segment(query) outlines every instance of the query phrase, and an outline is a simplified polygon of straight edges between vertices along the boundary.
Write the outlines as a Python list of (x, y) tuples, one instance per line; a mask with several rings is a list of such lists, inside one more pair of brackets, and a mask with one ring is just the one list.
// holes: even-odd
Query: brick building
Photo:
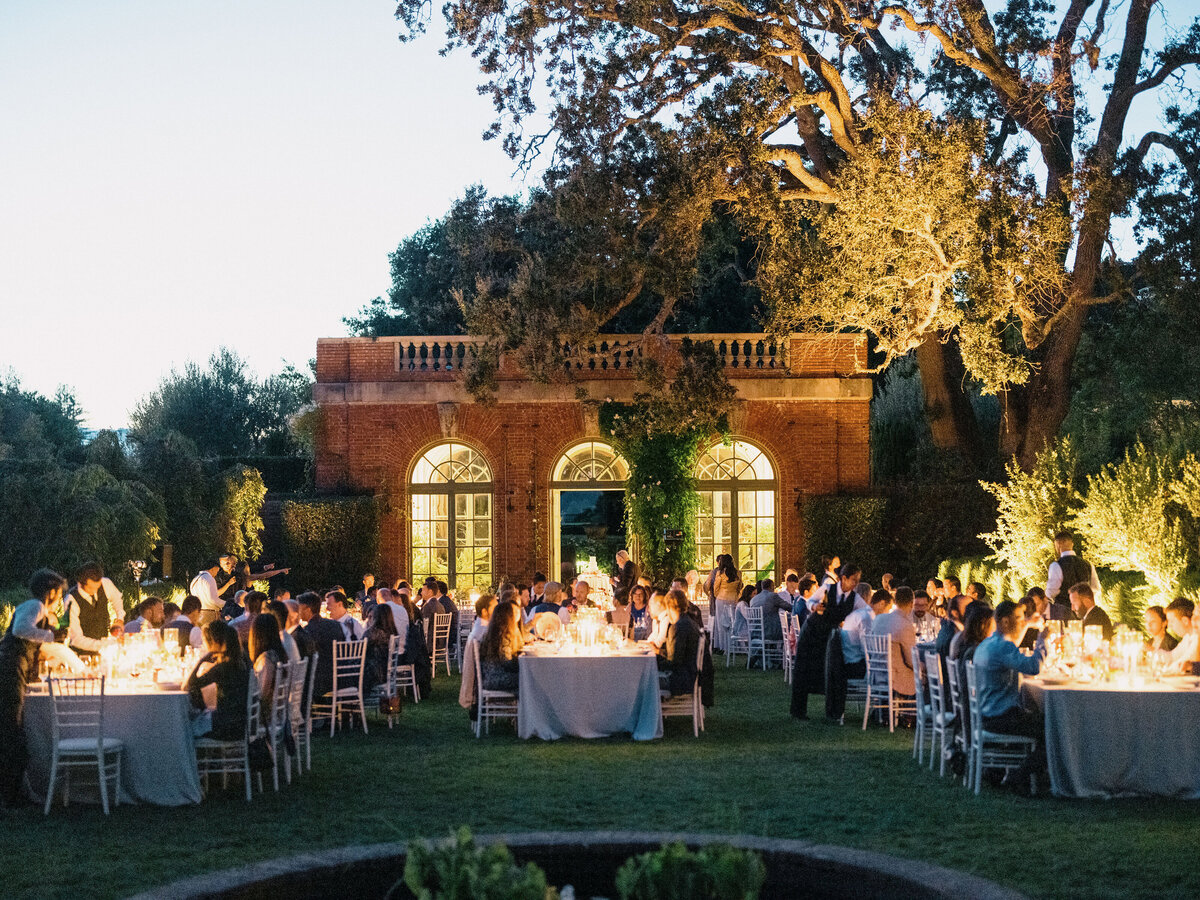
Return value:
[[(318, 490), (386, 491), (397, 514), (384, 517), (380, 563), (386, 576), (420, 578), (432, 572), (460, 587), (490, 584), (503, 574), (520, 580), (539, 570), (554, 576), (593, 556), (608, 570), (615, 548), (622, 546), (621, 498), (629, 468), (600, 433), (597, 405), (577, 398), (630, 400), (637, 387), (632, 368), (643, 348), (640, 336), (611, 335), (570, 351), (561, 382), (533, 383), (508, 358), (502, 359), (495, 404), (476, 404), (458, 381), (459, 369), (474, 340), (461, 337), (330, 338), (318, 340), (315, 399), (324, 413), (316, 460)], [(777, 343), (762, 334), (692, 335), (692, 340), (712, 341), (741, 400), (732, 418), (733, 445), (715, 442), (702, 453), (697, 473), (701, 495), (698, 565), (707, 568), (716, 552), (733, 552), (742, 569), (773, 574), (800, 563), (805, 542), (799, 512), (802, 496), (866, 488), (869, 476), (869, 407), (872, 383), (866, 374), (866, 339), (851, 335), (794, 335)], [(670, 359), (679, 338), (672, 338), (661, 351)]]

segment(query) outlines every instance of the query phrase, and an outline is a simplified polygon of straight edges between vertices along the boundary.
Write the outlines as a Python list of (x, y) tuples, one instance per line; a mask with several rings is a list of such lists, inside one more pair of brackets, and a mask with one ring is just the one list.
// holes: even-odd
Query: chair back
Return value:
[(92, 677), (49, 678), (48, 682), (53, 711), (53, 740), (55, 744), (64, 739), (80, 739), (95, 740), (99, 749), (103, 744), (104, 702), (106, 681), (104, 676)]
[(398, 676), (403, 654), (400, 635), (393, 635), (389, 642), (385, 689), (387, 697), (394, 697), (398, 692)]
[(920, 653), (913, 653), (913, 670), (915, 690), (915, 697), (918, 713), (928, 712), (930, 708), (925, 701), (926, 692), (925, 691), (924, 666)]
[(314, 651), (312, 655), (308, 660), (307, 682), (303, 697), (303, 707), (301, 719), (307, 722), (310, 718), (315, 684), (315, 680), (320, 656), (319, 652)]
[(886, 697), (890, 697), (891, 691), (891, 673), (890, 660), (891, 636), (887, 634), (876, 634), (868, 633), (863, 636), (864, 640), (868, 689), (886, 689)]
[(435, 654), (441, 650), (445, 650), (448, 646), (448, 641), (453, 617), (451, 613), (434, 614), (434, 631), (432, 652)]
[(338, 641), (333, 643), (334, 655), (333, 687), (335, 691), (343, 688), (356, 687), (361, 693), (367, 646), (367, 639), (355, 641)]
[(303, 703), (305, 687), (308, 681), (310, 659), (302, 659), (291, 664), (289, 684), (288, 703), (291, 719), (294, 724), (302, 721), (304, 717)]
[(272, 734), (279, 732), (285, 725), (291, 693), (292, 671), (290, 662), (280, 662), (275, 664), (275, 672), (273, 694), (270, 700), (270, 717), (269, 726)]
[(261, 700), (258, 676), (251, 665), (248, 672), (247, 709), (245, 739), (249, 741), (258, 736), (260, 731), (261, 711)]
[(967, 703), (972, 736), (980, 735), (982, 731), (982, 720), (978, 696), (977, 677), (975, 664), (969, 659), (966, 663), (967, 691)]
[(925, 664), (925, 679), (929, 690), (931, 712), (934, 717), (940, 717), (942, 723), (946, 721), (945, 695), (941, 677), (940, 658), (936, 652), (928, 651), (924, 654)]
[(459, 618), (459, 636), (462, 638), (468, 635), (472, 629), (476, 616), (475, 609), (473, 607), (460, 609)]
[(763, 612), (762, 608), (746, 608), (742, 613), (748, 623), (751, 633), (757, 629), (760, 633), (763, 627)]
[(781, 626), (782, 639), (786, 641), (790, 638), (791, 622), (792, 618), (790, 612), (783, 610), (779, 610), (778, 614)]

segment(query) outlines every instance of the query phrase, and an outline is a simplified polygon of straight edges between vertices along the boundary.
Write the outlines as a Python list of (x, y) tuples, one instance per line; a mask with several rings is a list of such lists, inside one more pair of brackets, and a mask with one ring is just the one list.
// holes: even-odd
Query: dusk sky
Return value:
[[(440, 58), (442, 24), (417, 43), (400, 44), (392, 0), (210, 2), (201, 4), (162, 0), (24, 2), (0, 4), (0, 315), (0, 377), (15, 372), (26, 388), (51, 393), (62, 383), (74, 389), (92, 428), (124, 426), (131, 407), (173, 367), (204, 360), (220, 345), (232, 346), (262, 376), (313, 357), (317, 337), (347, 333), (341, 319), (389, 288), (388, 255), (405, 236), (439, 215), (473, 182), (498, 194), (527, 190), (497, 142), (483, 142), (481, 132), (492, 119), (490, 103), (475, 93), (478, 73), (468, 53)], [(1139, 124), (1155, 119), (1158, 103), (1148, 97)]]

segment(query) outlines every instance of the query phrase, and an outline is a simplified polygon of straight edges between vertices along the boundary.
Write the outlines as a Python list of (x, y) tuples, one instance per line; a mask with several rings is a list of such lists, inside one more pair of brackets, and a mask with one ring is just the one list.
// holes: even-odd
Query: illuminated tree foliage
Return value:
[[(1029, 468), (1068, 412), (1071, 368), (1089, 308), (1126, 294), (1106, 254), (1111, 221), (1129, 208), (1147, 153), (1178, 149), (1171, 133), (1122, 143), (1131, 107), (1200, 61), (1200, 26), (1168, 22), (1166, 43), (1151, 44), (1149, 25), (1158, 0), (1135, 0), (1117, 9), (1105, 0), (1072, 0), (1058, 16), (1042, 0), (1011, 0), (1002, 7), (972, 0), (885, 3), (806, 0), (791, 4), (737, 0), (625, 3), (609, 0), (453, 0), (444, 6), (449, 48), (469, 48), (500, 116), (491, 130), (523, 164), (546, 150), (553, 158), (549, 181), (577, 197), (565, 218), (590, 223), (588, 265), (604, 276), (589, 313), (606, 322), (652, 281), (665, 309), (679, 302), (693, 265), (698, 232), (716, 211), (732, 214), (760, 245), (761, 284), (778, 329), (801, 324), (869, 331), (889, 358), (916, 348), (934, 438), (941, 446), (970, 451), (975, 440), (961, 383), (964, 368), (1003, 404), (1002, 449)], [(508, 298), (535, 301), (557, 281), (558, 267), (533, 262)], [(425, 30), (431, 9), (423, 0), (404, 0), (396, 12), (408, 35)]]

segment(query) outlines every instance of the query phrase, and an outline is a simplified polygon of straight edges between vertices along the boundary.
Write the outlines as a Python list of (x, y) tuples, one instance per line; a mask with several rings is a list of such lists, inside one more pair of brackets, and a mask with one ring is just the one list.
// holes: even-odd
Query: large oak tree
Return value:
[[(1002, 399), (1001, 449), (1026, 465), (1059, 428), (1069, 406), (1071, 369), (1089, 308), (1125, 295), (1110, 249), (1112, 219), (1126, 212), (1136, 187), (1137, 159), (1154, 147), (1177, 149), (1175, 136), (1161, 131), (1124, 139), (1132, 109), (1200, 61), (1200, 22), (1151, 21), (1160, 0), (1070, 0), (1060, 12), (1041, 0), (1010, 0), (1003, 6), (971, 0), (878, 3), (835, 0), (452, 0), (443, 7), (450, 47), (470, 48), (500, 115), (493, 131), (521, 161), (550, 151), (558, 185), (592, 184), (592, 199), (607, 191), (631, 253), (611, 288), (614, 315), (650, 273), (667, 283), (663, 304), (677, 301), (663, 272), (686, 268), (696, 232), (716, 210), (731, 212), (760, 245), (758, 284), (774, 312), (774, 327), (857, 328), (873, 334), (887, 361), (916, 350), (934, 439), (940, 446), (973, 452), (976, 438), (962, 386), (964, 371)], [(408, 36), (424, 30), (431, 15), (425, 0), (404, 0), (396, 11)]]

